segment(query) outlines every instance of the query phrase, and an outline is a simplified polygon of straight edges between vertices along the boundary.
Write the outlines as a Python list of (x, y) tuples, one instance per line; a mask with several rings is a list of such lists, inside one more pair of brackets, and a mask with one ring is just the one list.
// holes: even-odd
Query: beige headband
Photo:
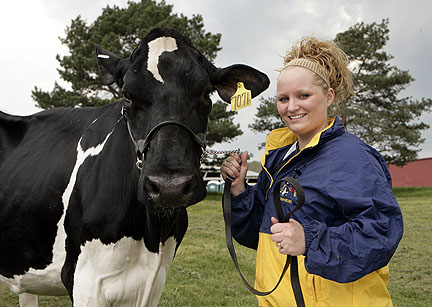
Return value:
[(322, 79), (324, 80), (328, 87), (330, 87), (330, 84), (329, 79), (325, 70), (322, 66), (317, 63), (312, 61), (305, 58), (296, 58), (288, 62), (284, 67), (284, 69), (291, 66), (298, 66), (303, 67), (310, 70), (315, 73)]

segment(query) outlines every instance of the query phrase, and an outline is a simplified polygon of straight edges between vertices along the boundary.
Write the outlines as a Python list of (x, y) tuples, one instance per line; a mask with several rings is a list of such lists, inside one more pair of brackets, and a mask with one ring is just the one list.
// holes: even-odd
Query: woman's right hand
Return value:
[(234, 179), (231, 185), (231, 193), (234, 197), (244, 192), (246, 189), (244, 184), (248, 167), (247, 160), (248, 154), (247, 150), (240, 155), (237, 153), (232, 153), (223, 163), (220, 169), (221, 174), (224, 180), (226, 180), (227, 175)]

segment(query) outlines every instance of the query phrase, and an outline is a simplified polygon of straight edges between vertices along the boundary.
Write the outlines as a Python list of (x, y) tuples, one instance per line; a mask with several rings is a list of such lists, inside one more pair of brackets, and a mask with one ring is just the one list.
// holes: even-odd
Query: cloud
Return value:
[(90, 23), (94, 21), (97, 17), (101, 15), (102, 11), (107, 5), (112, 6), (127, 7), (127, 1), (119, 0), (94, 0), (90, 1), (86, 0), (40, 0), (41, 5), (43, 8), (46, 16), (51, 19), (59, 21), (65, 24), (70, 24), (71, 20), (76, 18), (79, 15), (85, 20)]

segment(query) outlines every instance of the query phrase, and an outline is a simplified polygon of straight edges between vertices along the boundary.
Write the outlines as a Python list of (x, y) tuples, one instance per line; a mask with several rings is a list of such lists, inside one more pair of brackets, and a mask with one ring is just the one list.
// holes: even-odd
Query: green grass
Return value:
[(432, 200), (432, 187), (396, 187), (392, 189), (394, 194), (398, 199), (401, 198), (408, 198), (419, 197), (423, 198), (424, 197), (428, 197)]
[(399, 198), (398, 200), (402, 210), (404, 221), (404, 235), (398, 248), (390, 263), (390, 280), (389, 289), (395, 306), (405, 306), (410, 307), (431, 306), (432, 298), (432, 197), (411, 197), (409, 198)]
[[(256, 299), (243, 285), (226, 248), (223, 219), (220, 201), (222, 194), (211, 194), (202, 202), (188, 209), (189, 217), (189, 228), (169, 271), (165, 288), (159, 306), (256, 306)], [(390, 282), (389, 287), (394, 306), (401, 307), (414, 307), (431, 306), (432, 296), (432, 202), (430, 195), (432, 189), (404, 189), (397, 191), (399, 203), (403, 213), (405, 227), (404, 236), (395, 254), (390, 263)], [(253, 284), (255, 261), (255, 251), (236, 245), (240, 266), (247, 279)], [(40, 301), (40, 307), (51, 306), (70, 306), (70, 300), (66, 297), (57, 298), (49, 297), (42, 297)], [(0, 307), (18, 306), (17, 297), (11, 294), (7, 288), (3, 287), (3, 295), (0, 294)]]
[[(248, 291), (242, 283), (228, 252), (225, 241), (225, 233), (221, 205), (221, 195), (212, 195), (210, 199), (192, 207), (188, 210), (189, 216), (189, 226), (188, 231), (179, 249), (168, 275), (167, 282), (159, 306), (251, 306), (256, 305), (256, 299)], [(255, 267), (255, 251), (235, 244), (242, 272), (249, 281), (253, 284)]]

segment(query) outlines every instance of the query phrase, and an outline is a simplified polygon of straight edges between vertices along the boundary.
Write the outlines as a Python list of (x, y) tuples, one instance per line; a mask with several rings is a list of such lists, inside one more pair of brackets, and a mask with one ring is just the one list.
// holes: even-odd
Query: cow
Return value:
[(28, 116), (15, 116), (0, 112), (0, 280), (7, 284), (13, 292), (20, 295), (20, 306), (37, 306), (37, 295), (69, 295), (73, 306), (156, 306), (161, 296), (168, 269), (187, 229), (187, 207), (197, 203), (205, 197), (206, 191), (200, 171), (200, 160), (206, 145), (205, 138), (212, 104), (210, 94), (216, 91), (224, 101), (229, 102), (241, 80), (255, 97), (269, 86), (269, 79), (265, 74), (247, 65), (237, 64), (218, 69), (196, 49), (188, 38), (171, 29), (157, 28), (148, 33), (129, 57), (123, 59), (96, 45), (97, 63), (102, 80), (108, 85), (117, 84), (125, 97), (120, 101), (99, 107), (53, 108)]

